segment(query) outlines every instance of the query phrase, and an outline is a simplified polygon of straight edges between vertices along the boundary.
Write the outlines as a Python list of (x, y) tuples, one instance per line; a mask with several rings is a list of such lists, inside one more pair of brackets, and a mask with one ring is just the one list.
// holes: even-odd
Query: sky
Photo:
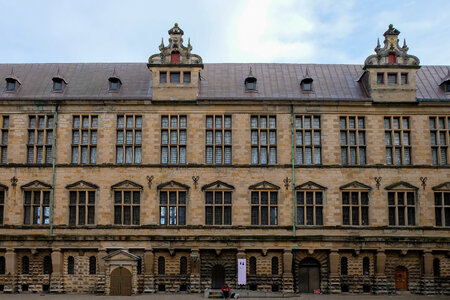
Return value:
[(185, 45), (189, 37), (195, 54), (199, 54), (205, 63), (308, 63), (363, 64), (366, 57), (373, 53), (378, 38), (383, 42), (383, 34), (391, 23), (401, 32), (400, 37), (401, 44), (405, 38), (411, 54), (418, 56), (422, 65), (450, 65), (450, 0), (392, 0), (388, 1), (354, 0), (178, 0), (163, 1), (145, 0), (38, 0), (0, 0), (1, 19), (0, 63), (47, 63), (98, 62), (147, 62), (149, 56), (157, 52), (162, 37), (167, 45), (169, 29), (177, 22), (184, 31)]

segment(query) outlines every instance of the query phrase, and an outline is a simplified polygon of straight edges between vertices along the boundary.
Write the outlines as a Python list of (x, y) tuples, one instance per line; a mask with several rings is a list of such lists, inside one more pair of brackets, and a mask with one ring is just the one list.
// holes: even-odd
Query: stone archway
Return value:
[(132, 273), (126, 268), (122, 267), (118, 267), (112, 271), (110, 275), (110, 287), (111, 285), (110, 295), (112, 295), (131, 296), (132, 292)]
[(299, 273), (299, 279), (298, 277), (299, 282), (298, 284), (300, 293), (313, 293), (315, 289), (320, 289), (320, 263), (316, 259), (310, 258), (306, 258), (300, 261), (298, 275)]

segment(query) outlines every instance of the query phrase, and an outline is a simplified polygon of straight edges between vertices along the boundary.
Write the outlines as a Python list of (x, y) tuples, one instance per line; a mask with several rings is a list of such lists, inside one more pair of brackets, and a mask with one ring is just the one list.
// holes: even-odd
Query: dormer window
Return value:
[(190, 83), (191, 81), (191, 72), (184, 72), (183, 75), (183, 82), (186, 83)]
[(388, 73), (388, 84), (396, 84), (397, 82), (397, 74), (393, 73)]
[(245, 81), (246, 90), (251, 91), (255, 91), (256, 89), (256, 82), (257, 82), (256, 78), (252, 77), (254, 78), (247, 78)]
[(63, 80), (59, 78), (54, 78), (53, 81), (53, 91), (56, 92), (62, 92), (63, 88)]
[(450, 82), (447, 82), (446, 85), (445, 91), (448, 93), (450, 93)]
[(13, 79), (8, 78), (7, 80), (6, 78), (6, 90), (10, 92), (12, 92), (16, 91), (16, 89), (17, 81)]
[(160, 72), (160, 83), (167, 83), (167, 72)]
[(112, 92), (118, 92), (120, 88), (121, 84), (121, 80), (117, 77), (111, 77), (108, 79), (109, 83), (109, 91)]
[(171, 54), (171, 63), (179, 63), (180, 61), (180, 52), (176, 51), (173, 51)]
[(180, 72), (171, 72), (170, 75), (170, 82), (173, 83), (180, 83)]
[(401, 84), (404, 85), (408, 84), (408, 73), (401, 73)]
[(377, 73), (377, 84), (383, 84), (384, 82), (384, 73)]
[(303, 91), (312, 91), (312, 81), (308, 82), (303, 82), (302, 87), (303, 85)]

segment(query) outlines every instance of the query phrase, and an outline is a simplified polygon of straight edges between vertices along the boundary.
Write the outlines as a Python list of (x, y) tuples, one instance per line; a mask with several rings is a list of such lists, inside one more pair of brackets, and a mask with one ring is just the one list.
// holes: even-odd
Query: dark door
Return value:
[(316, 259), (308, 258), (303, 260), (300, 264), (299, 269), (299, 289), (300, 293), (313, 293), (315, 289), (320, 289), (320, 264)]
[(407, 291), (408, 289), (408, 272), (406, 268), (401, 266), (399, 267), (397, 267), (395, 271), (395, 286), (396, 290), (401, 291)]
[(221, 289), (225, 282), (225, 268), (221, 265), (217, 265), (212, 268), (212, 288), (215, 289)]
[(110, 283), (111, 287), (110, 295), (115, 295), (130, 296), (132, 293), (131, 285), (132, 281), (132, 275), (130, 271), (125, 268), (121, 267), (119, 267), (114, 270), (111, 274), (111, 285)]

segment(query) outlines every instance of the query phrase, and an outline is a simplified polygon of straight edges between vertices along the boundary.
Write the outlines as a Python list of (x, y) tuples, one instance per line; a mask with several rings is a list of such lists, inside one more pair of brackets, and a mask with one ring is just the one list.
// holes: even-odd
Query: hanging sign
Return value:
[(246, 259), (238, 259), (238, 285), (246, 285)]

